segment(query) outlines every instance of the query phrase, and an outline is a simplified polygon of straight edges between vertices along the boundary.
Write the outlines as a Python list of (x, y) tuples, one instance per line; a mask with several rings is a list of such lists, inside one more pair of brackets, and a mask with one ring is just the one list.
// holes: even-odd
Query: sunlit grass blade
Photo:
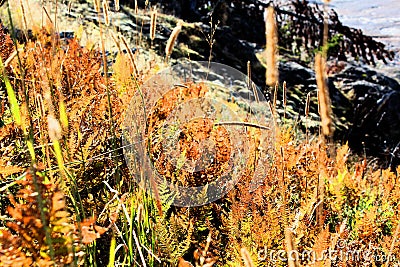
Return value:
[(54, 140), (53, 143), (53, 145), (57, 162), (58, 166), (61, 172), (64, 168), (64, 163), (63, 159), (62, 152), (60, 144), (58, 140)]
[(64, 129), (68, 129), (68, 119), (65, 104), (63, 100), (60, 100), (59, 107), (60, 116), (60, 120), (61, 124)]
[(17, 125), (21, 127), (22, 125), (22, 120), (20, 110), (16, 96), (11, 84), (5, 72), (5, 70), (2, 59), (0, 56), (0, 78), (4, 81), (6, 88), (7, 93), (11, 109), (11, 112), (14, 120)]
[(116, 242), (115, 235), (113, 235), (111, 241), (109, 254), (110, 256), (109, 260), (108, 267), (112, 267), (114, 266), (115, 258), (115, 254)]

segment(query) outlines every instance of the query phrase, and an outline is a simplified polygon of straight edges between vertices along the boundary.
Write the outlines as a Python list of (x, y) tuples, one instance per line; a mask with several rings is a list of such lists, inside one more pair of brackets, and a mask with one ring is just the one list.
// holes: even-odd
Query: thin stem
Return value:
[(252, 127), (265, 130), (272, 130), (269, 127), (253, 123), (245, 122), (225, 121), (226, 122), (217, 122), (213, 124), (218, 126), (221, 125), (239, 126), (243, 126)]

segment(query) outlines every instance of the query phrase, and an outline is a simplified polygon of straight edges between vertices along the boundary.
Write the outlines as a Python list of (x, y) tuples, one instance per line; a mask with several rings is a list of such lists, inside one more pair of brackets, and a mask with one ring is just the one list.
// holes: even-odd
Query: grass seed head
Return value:
[(277, 43), (278, 45), (278, 33), (275, 15), (274, 7), (270, 6), (265, 10), (265, 19), (266, 39), (267, 43), (266, 44), (266, 60), (267, 64), (266, 77), (266, 84), (269, 86), (273, 86), (277, 83), (279, 79), (278, 64), (277, 58), (278, 54)]
[(120, 5), (119, 0), (114, 0), (115, 11), (119, 11), (120, 9)]
[(100, 5), (99, 1), (101, 0), (93, 0), (94, 4), (94, 7), (96, 12), (100, 12)]
[(150, 39), (153, 40), (155, 39), (156, 26), (157, 12), (156, 8), (154, 8), (151, 13), (151, 17), (150, 34)]
[(48, 120), (48, 124), (49, 136), (51, 141), (60, 140), (62, 137), (62, 130), (61, 126), (59, 122), (53, 115), (49, 115), (47, 119)]
[(103, 8), (103, 12), (105, 21), (105, 25), (109, 26), (110, 25), (109, 12), (109, 6), (107, 0), (103, 0), (102, 4)]
[(167, 44), (165, 50), (166, 55), (166, 59), (168, 59), (171, 54), (176, 40), (182, 28), (182, 23), (180, 22), (178, 22), (177, 26), (174, 28), (167, 42)]
[(316, 79), (318, 90), (318, 97), (319, 111), (321, 119), (321, 123), (322, 131), (325, 136), (332, 136), (334, 128), (333, 127), (332, 117), (332, 113), (328, 86), (326, 80), (325, 69), (326, 63), (324, 58), (320, 52), (315, 57), (315, 65)]

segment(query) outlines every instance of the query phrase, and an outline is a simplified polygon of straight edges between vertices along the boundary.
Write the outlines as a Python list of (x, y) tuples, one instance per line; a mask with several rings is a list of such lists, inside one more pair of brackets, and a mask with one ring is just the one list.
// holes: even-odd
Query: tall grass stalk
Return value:
[[(127, 263), (133, 264), (136, 262), (135, 251), (137, 251), (139, 255), (140, 262), (142, 263), (142, 266), (147, 266), (146, 261), (144, 255), (142, 251), (142, 243), (146, 239), (138, 239), (146, 232), (143, 228), (140, 222), (135, 222), (135, 212), (133, 200), (133, 196), (131, 199), (131, 207), (129, 212), (126, 207), (122, 202), (121, 204), (123, 212), (123, 215), (121, 219), (122, 223), (123, 231), (125, 237), (121, 236), (121, 237), (126, 245), (128, 250), (128, 257), (123, 260), (129, 262)], [(135, 194), (139, 197), (140, 195)], [(151, 229), (147, 228), (146, 230)]]
[(306, 140), (308, 144), (309, 137), (308, 134), (309, 136), (309, 128), (308, 121), (310, 106), (311, 96), (311, 92), (307, 93), (305, 109), (305, 122), (306, 136)]
[(249, 251), (244, 247), (242, 248), (241, 248), (240, 252), (245, 266), (248, 267), (255, 267), (255, 266), (251, 258)]
[(119, 0), (114, 0), (115, 11), (120, 11), (120, 4)]
[(182, 25), (179, 21), (178, 23), (174, 29), (173, 30), (167, 42), (165, 50), (165, 56), (167, 62), (172, 52), (173, 48), (175, 44), (175, 42), (182, 28)]
[[(298, 263), (296, 246), (295, 245), (292, 231), (288, 228), (286, 228), (285, 231), (285, 239), (286, 249), (287, 255), (288, 267), (299, 267), (299, 263)], [(293, 256), (293, 252), (295, 252), (294, 254)]]
[[(111, 135), (111, 146), (113, 151), (112, 155), (115, 171), (113, 171), (113, 175), (116, 183), (119, 187), (120, 183), (120, 176), (117, 151), (117, 137), (116, 135), (113, 114), (113, 110), (111, 100), (111, 94), (109, 86), (108, 67), (106, 52), (104, 33), (103, 25), (102, 25), (100, 17), (100, 10), (97, 13), (99, 24), (99, 28), (103, 65), (104, 78), (107, 95), (108, 113), (109, 119), (108, 117), (109, 125), (109, 132)], [(104, 12), (104, 16), (108, 16), (108, 4), (106, 0), (103, 3)]]
[(22, 0), (19, 1), (22, 14), (23, 30), (24, 34), (26, 39), (28, 39), (28, 29), (25, 8), (23, 3)]
[(251, 65), (250, 61), (247, 61), (247, 86), (249, 90), (251, 86)]
[(319, 52), (315, 57), (315, 67), (316, 79), (318, 90), (318, 102), (319, 112), (321, 119), (321, 123), (322, 133), (327, 137), (331, 137), (333, 133), (334, 128), (333, 127), (332, 115), (331, 104), (329, 94), (329, 89), (327, 84), (325, 68), (326, 64), (324, 56)]
[(110, 26), (109, 8), (108, 2), (107, 0), (103, 0), (102, 5), (103, 8), (104, 22), (106, 26)]
[(120, 35), (120, 39), (122, 42), (126, 50), (127, 50), (130, 61), (132, 67), (134, 72), (134, 76), (135, 80), (137, 79), (139, 75), (137, 65), (135, 61), (134, 55), (133, 54), (124, 36)]
[(94, 6), (95, 11), (98, 13), (100, 12), (100, 0), (93, 0)]
[(286, 118), (286, 114), (287, 100), (287, 90), (286, 81), (284, 81), (283, 84), (283, 96), (282, 94), (283, 102), (284, 116), (284, 120)]
[(152, 42), (154, 41), (156, 32), (157, 15), (157, 10), (155, 7), (151, 12), (150, 29), (150, 38)]
[(48, 117), (48, 127), (50, 140), (52, 141), (55, 154), (60, 173), (62, 173), (64, 169), (64, 163), (62, 154), (62, 150), (59, 141), (62, 137), (62, 131), (61, 126), (57, 119), (56, 120), (52, 114), (51, 113)]
[(279, 80), (278, 63), (278, 50), (277, 46), (278, 42), (278, 34), (276, 20), (274, 6), (270, 6), (265, 9), (265, 22), (266, 46), (266, 60), (267, 64), (266, 77), (266, 84), (271, 87), (275, 85)]

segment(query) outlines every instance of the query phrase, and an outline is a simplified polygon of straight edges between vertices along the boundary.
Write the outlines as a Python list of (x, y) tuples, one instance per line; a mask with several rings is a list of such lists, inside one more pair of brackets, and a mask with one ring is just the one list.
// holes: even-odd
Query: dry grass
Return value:
[(267, 64), (266, 73), (266, 84), (271, 87), (278, 83), (279, 78), (278, 65), (278, 50), (277, 46), (278, 42), (278, 32), (276, 22), (275, 12), (273, 6), (269, 6), (265, 11), (266, 15), (265, 19), (266, 37), (267, 42), (266, 45), (266, 60)]
[(326, 72), (325, 68), (326, 64), (325, 58), (319, 52), (315, 57), (315, 68), (316, 78), (318, 89), (318, 95), (319, 113), (321, 118), (321, 122), (322, 132), (325, 136), (330, 137), (333, 135), (334, 128), (332, 118), (332, 112), (330, 99), (329, 94), (329, 89), (327, 83)]
[(173, 30), (167, 42), (165, 50), (165, 55), (167, 61), (168, 59), (171, 54), (177, 38), (182, 28), (182, 24), (179, 22)]
[(157, 19), (157, 10), (158, 9), (154, 8), (151, 13), (150, 26), (150, 39), (153, 41), (155, 38), (156, 31)]
[[(395, 174), (389, 170), (376, 169), (351, 154), (347, 145), (332, 144), (335, 154), (327, 153), (327, 145), (322, 136), (305, 136), (289, 121), (271, 123), (275, 128), (254, 127), (248, 122), (241, 123), (248, 128), (248, 145), (249, 155), (241, 179), (232, 191), (217, 201), (200, 207), (182, 208), (171, 206), (173, 197), (166, 188), (158, 187), (156, 198), (138, 186), (126, 166), (121, 149), (122, 122), (131, 97), (153, 71), (151, 67), (161, 63), (150, 59), (141, 65), (136, 62), (141, 52), (134, 56), (125, 37), (114, 38), (120, 52), (112, 68), (115, 72), (107, 79), (101, 72), (102, 56), (97, 50), (82, 47), (76, 39), (63, 44), (50, 29), (42, 28), (34, 32), (37, 40), (27, 42), (17, 55), (10, 37), (0, 30), (0, 53), (2, 61), (9, 63), (0, 70), (1, 97), (6, 96), (0, 109), (1, 121), (5, 123), (0, 129), (0, 266), (30, 266), (34, 263), (41, 266), (115, 266), (119, 265), (134, 266), (236, 266), (242, 263), (246, 266), (358, 266), (377, 266), (382, 264), (376, 256), (396, 256), (384, 261), (388, 266), (399, 263), (400, 247), (398, 242), (400, 214), (398, 202), (400, 197), (399, 168)], [(201, 140), (212, 139), (218, 150), (215, 164), (206, 171), (206, 178), (178, 170), (169, 163), (157, 134), (168, 114), (183, 101), (204, 96), (207, 86), (188, 83), (178, 89), (172, 90), (158, 101), (148, 115), (148, 127), (149, 152), (155, 166), (168, 179), (186, 185), (200, 185), (220, 174), (230, 159), (230, 143), (225, 128), (232, 125), (214, 124), (207, 120), (196, 120), (186, 125), (179, 140), (181, 148), (193, 159), (199, 158)], [(318, 84), (323, 135), (330, 136), (332, 132), (331, 112), (324, 71), (323, 57), (317, 55), (315, 64)], [(254, 164), (260, 155), (264, 155), (266, 173), (257, 189), (249, 190), (254, 177)], [(336, 257), (321, 257), (328, 252), (349, 253), (355, 251), (376, 253), (369, 261)], [(267, 154), (260, 150), (261, 131), (268, 131), (274, 139)], [(166, 45), (166, 59), (171, 56), (174, 43), (182, 26), (178, 23)], [(278, 95), (277, 75), (272, 73), (270, 84), (276, 88), (270, 108), (275, 115)], [(270, 47), (271, 65), (276, 67), (276, 48)], [(289, 255), (312, 255), (308, 258), (285, 258)], [(270, 45), (277, 41), (269, 35)], [(128, 53), (122, 53), (120, 46), (125, 47)], [(280, 250), (283, 258), (275, 257)], [(321, 259), (316, 263), (313, 255)], [(309, 96), (306, 101), (309, 108)]]
[(241, 250), (240, 250), (244, 264), (247, 267), (253, 267), (255, 266), (250, 256), (250, 254), (246, 248), (241, 248)]

